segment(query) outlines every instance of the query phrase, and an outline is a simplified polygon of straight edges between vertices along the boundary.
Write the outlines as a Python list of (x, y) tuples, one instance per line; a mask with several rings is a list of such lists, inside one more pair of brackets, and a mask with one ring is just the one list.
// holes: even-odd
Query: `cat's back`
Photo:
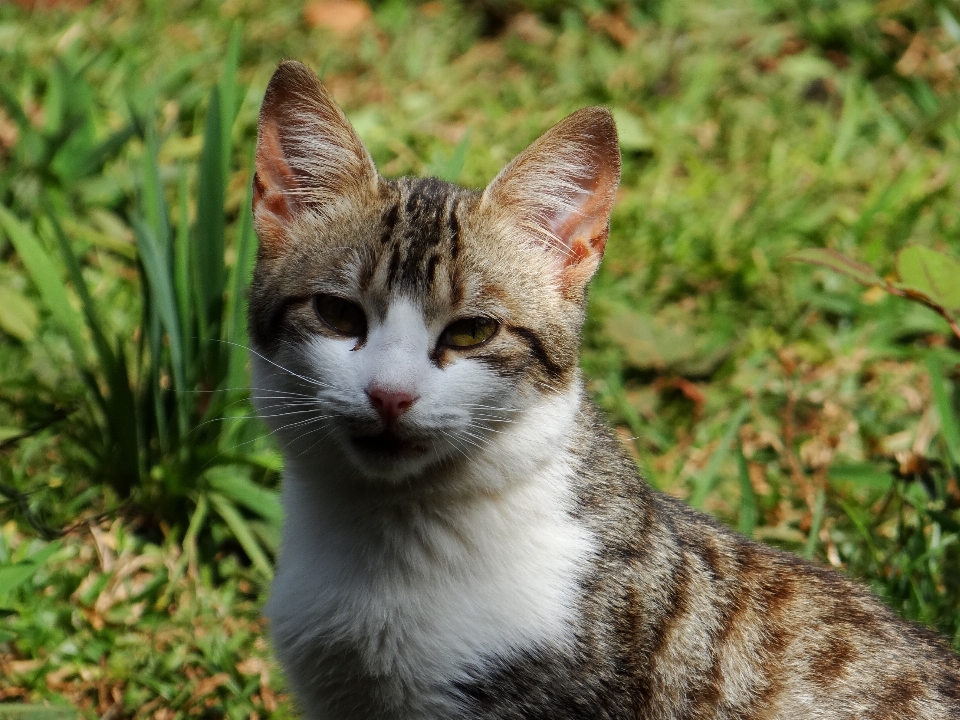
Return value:
[[(477, 698), (510, 698), (488, 717), (681, 718), (721, 719), (960, 718), (960, 660), (929, 631), (897, 617), (869, 593), (839, 573), (819, 567), (750, 540), (644, 484), (591, 403), (584, 400), (577, 439), (579, 518), (598, 539), (599, 560), (584, 580), (577, 663), (535, 654), (516, 666), (507, 668), (486, 688), (472, 689)], [(531, 685), (543, 690), (531, 696)]]

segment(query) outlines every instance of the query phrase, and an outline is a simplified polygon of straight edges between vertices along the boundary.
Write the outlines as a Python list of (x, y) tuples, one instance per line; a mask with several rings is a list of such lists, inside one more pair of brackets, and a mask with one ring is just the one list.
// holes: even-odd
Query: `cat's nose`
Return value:
[(390, 425), (406, 412), (419, 397), (410, 393), (371, 385), (365, 391), (369, 398), (371, 405), (378, 413), (385, 424)]

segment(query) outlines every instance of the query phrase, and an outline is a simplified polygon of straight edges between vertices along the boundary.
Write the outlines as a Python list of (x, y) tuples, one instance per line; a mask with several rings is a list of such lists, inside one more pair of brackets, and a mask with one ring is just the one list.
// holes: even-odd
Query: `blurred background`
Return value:
[[(254, 718), (295, 716), (258, 619), (278, 541), (280, 456), (248, 405), (244, 296), (256, 247), (248, 212), (258, 105), (277, 61), (296, 57), (321, 75), (387, 176), (432, 175), (478, 188), (549, 126), (583, 105), (606, 104), (617, 119), (624, 165), (606, 258), (592, 288), (582, 363), (590, 389), (650, 482), (748, 534), (861, 578), (902, 614), (933, 626), (960, 650), (960, 370), (960, 341), (937, 312), (884, 291), (884, 282), (905, 278), (897, 253), (915, 245), (938, 252), (946, 306), (960, 290), (960, 234), (960, 4), (954, 0), (456, 0), (404, 1), (23, 0), (0, 4), (0, 717)], [(790, 262), (790, 255), (810, 248), (835, 250), (873, 269), (849, 265), (865, 285), (822, 266)]]

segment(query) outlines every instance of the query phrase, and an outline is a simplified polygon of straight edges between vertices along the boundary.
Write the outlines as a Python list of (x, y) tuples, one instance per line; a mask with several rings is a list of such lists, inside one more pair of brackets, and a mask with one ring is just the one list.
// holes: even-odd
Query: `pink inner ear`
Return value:
[(284, 156), (279, 137), (279, 130), (276, 123), (272, 121), (261, 122), (256, 158), (256, 172), (254, 180), (253, 209), (255, 214), (261, 208), (283, 220), (289, 220), (296, 208), (295, 193), (299, 186), (294, 173)]
[(600, 168), (595, 176), (581, 179), (579, 184), (581, 189), (576, 198), (572, 199), (572, 208), (568, 211), (549, 218), (550, 231), (560, 242), (564, 251), (564, 266), (578, 264), (589, 256), (602, 254), (608, 235), (608, 220), (612, 202), (612, 196), (619, 174), (609, 172), (609, 168)]

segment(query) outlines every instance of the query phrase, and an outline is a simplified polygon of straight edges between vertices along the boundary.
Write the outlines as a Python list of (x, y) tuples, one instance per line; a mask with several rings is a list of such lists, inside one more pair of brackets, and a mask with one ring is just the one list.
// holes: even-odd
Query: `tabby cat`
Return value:
[(898, 618), (868, 592), (845, 577), (749, 540), (646, 485), (584, 392), (577, 356), (588, 282), (600, 263), (620, 173), (617, 133), (610, 114), (602, 108), (581, 109), (540, 137), (479, 193), (435, 179), (383, 179), (345, 116), (316, 77), (299, 62), (283, 62), (268, 85), (260, 116), (253, 204), (260, 245), (249, 308), (255, 402), (284, 449), (284, 528), (278, 569), (267, 611), (277, 652), (302, 711), (312, 720), (515, 719), (719, 719), (960, 718), (960, 659), (929, 631)]

